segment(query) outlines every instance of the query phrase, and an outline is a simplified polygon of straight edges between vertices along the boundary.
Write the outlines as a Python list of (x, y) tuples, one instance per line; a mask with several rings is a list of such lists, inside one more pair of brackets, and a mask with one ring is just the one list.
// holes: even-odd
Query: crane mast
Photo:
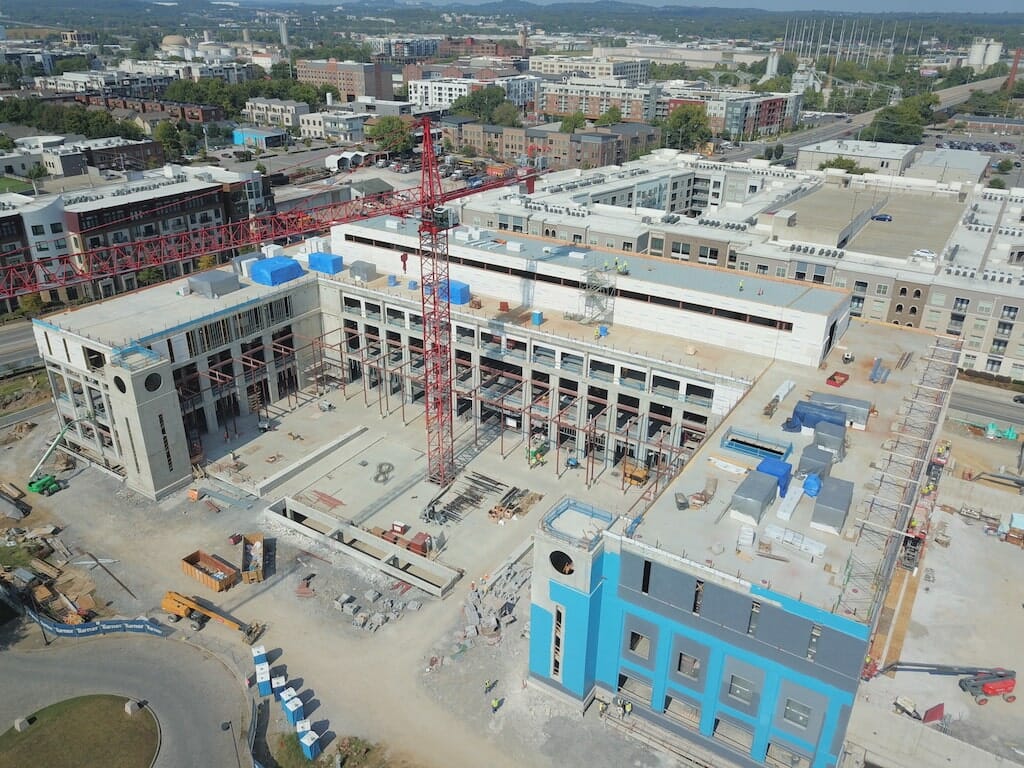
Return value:
[(423, 131), (420, 203), (419, 245), (421, 264), (421, 295), (423, 322), (424, 390), (428, 469), (426, 474), (430, 482), (446, 487), (454, 478), (453, 395), (451, 353), (451, 324), (450, 319), (448, 230), (451, 225), (448, 209), (441, 207), (444, 198), (429, 118), (423, 118), (419, 123)]

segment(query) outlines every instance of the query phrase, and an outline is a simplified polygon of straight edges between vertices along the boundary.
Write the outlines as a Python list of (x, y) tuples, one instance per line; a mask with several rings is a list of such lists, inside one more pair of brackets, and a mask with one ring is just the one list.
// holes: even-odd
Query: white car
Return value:
[(921, 257), (929, 259), (934, 259), (937, 254), (933, 251), (929, 249), (923, 248), (914, 251), (913, 254), (915, 256)]

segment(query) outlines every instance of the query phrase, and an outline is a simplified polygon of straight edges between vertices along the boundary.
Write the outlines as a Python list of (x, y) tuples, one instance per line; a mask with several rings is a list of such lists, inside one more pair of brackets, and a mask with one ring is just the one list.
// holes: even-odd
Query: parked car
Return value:
[(1019, 404), (1024, 404), (1024, 394), (1018, 394), (1013, 397), (1013, 402)]
[(894, 218), (889, 214), (880, 213), (875, 215), (871, 216), (871, 220), (879, 222), (891, 222)]
[(937, 254), (933, 251), (929, 249), (925, 248), (920, 249), (916, 249), (913, 253), (914, 257), (915, 256), (921, 257), (929, 259), (934, 259)]

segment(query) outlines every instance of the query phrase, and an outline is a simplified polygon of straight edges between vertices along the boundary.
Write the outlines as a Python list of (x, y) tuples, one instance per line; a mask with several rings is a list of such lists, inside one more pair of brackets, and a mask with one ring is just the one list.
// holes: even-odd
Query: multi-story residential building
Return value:
[(364, 128), (365, 122), (373, 116), (368, 113), (328, 112), (319, 112), (310, 114), (302, 115), (299, 119), (300, 136), (304, 138), (321, 139), (327, 139), (347, 143), (360, 143), (365, 139)]
[(319, 86), (330, 85), (337, 89), (342, 100), (348, 102), (367, 96), (388, 100), (393, 97), (393, 76), (398, 70), (393, 66), (379, 62), (365, 63), (332, 59), (322, 60), (298, 59), (295, 64), (297, 81)]
[(76, 95), (75, 102), (90, 106), (97, 106), (112, 110), (120, 109), (127, 110), (140, 114), (153, 115), (170, 120), (204, 124), (222, 121), (225, 117), (223, 107), (216, 105), (202, 105), (148, 98), (140, 98), (92, 93)]
[(52, 137), (28, 137), (19, 141), (15, 151), (0, 157), (0, 168), (7, 175), (25, 176), (35, 165), (40, 164), (53, 176), (69, 176), (80, 175), (87, 172), (86, 166), (91, 166), (100, 170), (115, 168), (122, 170), (141, 170), (163, 165), (163, 151), (161, 145), (151, 140), (130, 140), (118, 137), (87, 140), (83, 139), (68, 141), (62, 136)]
[(480, 64), (435, 64), (411, 63), (403, 66), (402, 71), (403, 82), (408, 83), (415, 80), (429, 80), (447, 78), (487, 81), (502, 77), (512, 77), (523, 73), (513, 66), (488, 61)]
[(253, 78), (252, 64), (232, 61), (217, 63), (159, 60), (139, 60), (125, 59), (117, 65), (117, 72), (167, 76), (175, 79), (199, 81), (201, 79), (217, 79), (234, 84), (248, 81)]
[[(0, 198), (0, 209), (3, 213), (0, 264), (23, 263), (28, 260), (46, 262), (62, 256), (71, 257), (64, 269), (85, 269), (89, 251), (172, 234), (206, 231), (210, 228), (275, 210), (270, 183), (257, 172), (237, 173), (214, 166), (166, 166), (162, 169), (143, 173), (135, 180), (60, 194), (44, 194), (37, 197), (9, 194)], [(43, 290), (43, 300), (73, 300), (84, 297), (105, 297), (138, 287), (137, 275), (131, 271), (94, 282)], [(189, 274), (195, 267), (200, 254), (193, 258), (165, 266), (166, 275)], [(57, 270), (56, 261), (49, 268)]]
[(291, 100), (284, 100), (269, 98), (254, 98), (246, 101), (243, 114), (248, 121), (263, 126), (272, 126), (288, 128), (299, 128), (301, 116), (310, 114), (310, 107), (308, 103)]
[(70, 46), (90, 45), (95, 43), (95, 35), (90, 32), (84, 32), (77, 30), (61, 31), (61, 41), (63, 45)]
[(600, 79), (570, 77), (566, 80), (544, 80), (541, 85), (537, 101), (536, 112), (548, 115), (565, 115), (581, 112), (589, 119), (596, 119), (613, 107), (620, 109), (624, 122), (649, 122), (656, 117), (656, 106), (660, 90), (656, 84), (636, 85), (627, 80), (618, 78)]
[(520, 107), (535, 103), (541, 82), (540, 78), (528, 75), (516, 75), (508, 77), (498, 77), (487, 81), (473, 78), (438, 78), (423, 80), (413, 80), (408, 83), (409, 98), (413, 103), (424, 107), (449, 105), (458, 99), (489, 86), (497, 86), (505, 90), (507, 99)]
[(516, 41), (508, 40), (487, 40), (470, 37), (459, 38), (447, 37), (439, 42), (438, 57), (443, 59), (476, 56), (520, 56), (527, 55), (527, 50)]
[(620, 60), (629, 59), (643, 59), (664, 64), (680, 64), (695, 69), (725, 69), (734, 70), (741, 64), (753, 64), (768, 58), (769, 50), (752, 50), (748, 48), (738, 48), (728, 43), (712, 44), (692, 42), (679, 44), (667, 43), (631, 43), (623, 47), (613, 47), (593, 46), (592, 55), (596, 58), (613, 57)]
[(649, 80), (650, 61), (643, 59), (626, 59), (587, 57), (568, 57), (544, 55), (529, 57), (529, 72), (541, 75), (573, 76), (605, 79), (609, 78), (624, 79), (634, 83), (645, 83)]
[(855, 161), (857, 165), (878, 174), (900, 176), (909, 167), (917, 149), (916, 145), (884, 143), (843, 139), (808, 144), (799, 148), (796, 167), (799, 170), (817, 170), (821, 164), (841, 158)]
[(336, 106), (332, 108), (339, 111), (349, 111), (355, 113), (368, 113), (374, 116), (412, 116), (418, 107), (410, 101), (404, 101), (381, 99), (370, 96), (357, 98), (347, 103)]
[(79, 140), (65, 145), (85, 154), (86, 163), (101, 170), (113, 169), (124, 170), (145, 170), (163, 165), (164, 158), (162, 145), (150, 139), (130, 140), (119, 137)]
[(392, 62), (417, 61), (437, 56), (440, 44), (440, 38), (402, 38), (380, 37), (368, 37), (363, 40), (363, 44), (368, 46), (375, 55)]
[(538, 167), (555, 169), (574, 168), (593, 168), (621, 163), (646, 153), (660, 145), (660, 129), (648, 125), (621, 123), (568, 134), (545, 126), (515, 128), (480, 124), (472, 118), (456, 116), (441, 117), (442, 137), (457, 148), (471, 147), (480, 155), (488, 155), (515, 162), (529, 161)]
[(692, 103), (703, 107), (708, 117), (709, 126), (715, 135), (725, 134), (738, 139), (774, 135), (793, 128), (797, 124), (803, 98), (802, 93), (758, 93), (728, 89), (712, 89), (696, 88), (684, 81), (670, 81), (661, 84), (661, 90), (656, 109), (656, 116), (663, 119), (680, 106)]
[[(963, 338), (962, 367), (1020, 379), (1024, 376), (1024, 271), (1024, 189), (997, 190), (933, 179), (871, 174), (860, 176), (777, 168), (756, 160), (740, 164), (681, 159), (672, 150), (659, 150), (612, 173), (602, 170), (582, 175), (548, 174), (517, 223), (505, 217), (509, 206), (492, 191), (466, 199), (460, 205), (460, 220), (498, 228), (519, 227), (531, 234), (549, 233), (568, 243), (600, 244), (669, 259), (689, 261), (765, 276), (829, 285), (851, 293), (850, 315)], [(876, 213), (890, 213), (892, 221), (872, 221)]]

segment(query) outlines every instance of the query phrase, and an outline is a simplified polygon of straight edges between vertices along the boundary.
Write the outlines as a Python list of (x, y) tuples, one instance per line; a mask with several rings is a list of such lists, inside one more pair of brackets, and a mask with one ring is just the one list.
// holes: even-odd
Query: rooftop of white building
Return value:
[(812, 143), (801, 147), (801, 151), (809, 151), (843, 155), (850, 158), (867, 157), (881, 159), (900, 160), (917, 149), (915, 145), (878, 142), (849, 139), (837, 139)]

